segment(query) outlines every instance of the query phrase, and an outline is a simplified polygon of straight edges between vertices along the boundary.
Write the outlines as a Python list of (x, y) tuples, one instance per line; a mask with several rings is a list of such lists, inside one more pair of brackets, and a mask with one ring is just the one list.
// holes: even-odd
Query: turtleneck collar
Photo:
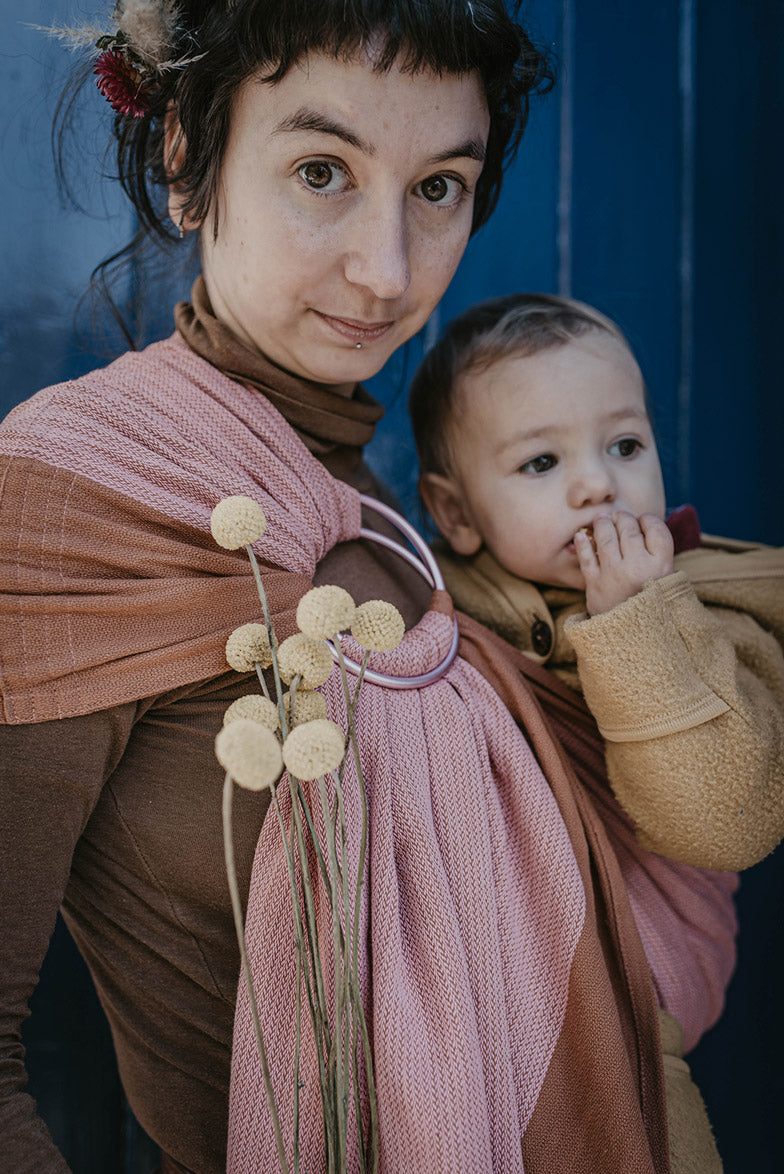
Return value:
[(179, 302), (175, 308), (174, 316), (177, 329), (190, 348), (229, 377), (260, 390), (295, 430), (311, 452), (320, 459), (332, 475), (344, 480), (352, 479), (362, 459), (362, 449), (373, 437), (376, 425), (384, 413), (383, 407), (358, 383), (351, 397), (345, 397), (327, 385), (307, 380), (286, 371), (236, 337), (214, 314), (202, 275), (193, 284), (190, 302)]

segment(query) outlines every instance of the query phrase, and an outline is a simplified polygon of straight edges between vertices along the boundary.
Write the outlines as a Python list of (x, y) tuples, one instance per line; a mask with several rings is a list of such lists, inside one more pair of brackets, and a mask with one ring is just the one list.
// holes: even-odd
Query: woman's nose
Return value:
[(408, 232), (403, 208), (390, 201), (384, 204), (369, 202), (353, 226), (344, 264), (345, 276), (350, 283), (367, 287), (378, 299), (389, 300), (401, 297), (408, 289), (411, 279), (408, 255)]
[(610, 504), (615, 501), (617, 494), (617, 486), (609, 469), (600, 460), (584, 463), (574, 474), (568, 488), (568, 503), (573, 508), (584, 508), (588, 506)]

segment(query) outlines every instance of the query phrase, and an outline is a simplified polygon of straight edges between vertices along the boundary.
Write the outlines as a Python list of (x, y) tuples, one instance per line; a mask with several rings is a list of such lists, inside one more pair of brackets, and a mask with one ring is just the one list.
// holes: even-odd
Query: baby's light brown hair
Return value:
[(488, 300), (474, 306), (452, 321), (440, 339), (427, 353), (414, 375), (409, 392), (409, 408), (421, 473), (430, 472), (449, 475), (451, 465), (449, 448), (450, 430), (460, 378), (469, 372), (486, 369), (502, 358), (532, 355), (569, 342), (592, 331), (607, 333), (618, 340), (631, 352), (627, 339), (616, 324), (596, 309), (578, 301), (549, 294), (521, 293)]

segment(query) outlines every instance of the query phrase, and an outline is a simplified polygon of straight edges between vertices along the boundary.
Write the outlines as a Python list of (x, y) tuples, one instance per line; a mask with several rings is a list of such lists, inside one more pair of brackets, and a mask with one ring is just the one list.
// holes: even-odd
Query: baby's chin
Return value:
[(576, 567), (574, 571), (557, 577), (554, 576), (543, 584), (546, 586), (555, 587), (583, 592), (585, 591), (585, 581), (582, 572)]
[(533, 575), (520, 576), (534, 582), (539, 588), (558, 588), (585, 592), (585, 582), (582, 572), (578, 566), (559, 568), (538, 568)]
[(518, 579), (532, 583), (539, 587), (552, 587), (582, 591), (585, 592), (585, 581), (573, 545), (569, 545), (547, 559), (535, 561), (525, 557), (525, 551), (497, 551), (488, 547), (484, 547), (507, 573)]

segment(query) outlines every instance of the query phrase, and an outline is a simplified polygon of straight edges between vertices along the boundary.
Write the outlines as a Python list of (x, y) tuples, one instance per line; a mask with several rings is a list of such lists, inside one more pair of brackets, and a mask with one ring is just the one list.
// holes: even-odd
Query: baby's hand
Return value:
[(665, 523), (654, 515), (645, 514), (638, 519), (628, 512), (616, 511), (613, 515), (596, 518), (593, 527), (593, 539), (584, 529), (575, 533), (574, 542), (586, 589), (586, 610), (590, 616), (602, 614), (639, 592), (647, 581), (663, 577), (673, 572), (674, 545), (672, 536)]

